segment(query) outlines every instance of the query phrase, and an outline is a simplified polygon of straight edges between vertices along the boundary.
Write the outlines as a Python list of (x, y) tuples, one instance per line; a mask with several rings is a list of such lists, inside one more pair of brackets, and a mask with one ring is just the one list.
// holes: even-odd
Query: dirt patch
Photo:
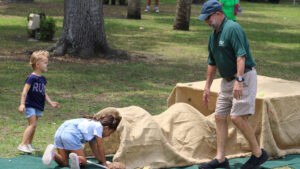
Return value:
[(0, 9), (3, 8), (5, 8), (8, 3), (12, 3), (11, 2), (10, 0), (0, 0)]
[[(146, 54), (134, 52), (126, 52), (127, 56), (128, 54), (128, 59), (118, 59), (118, 56), (116, 56), (116, 59), (108, 59), (104, 56), (87, 58), (79, 58), (71, 56), (67, 54), (63, 56), (52, 56), (48, 59), (52, 62), (71, 63), (89, 64), (88, 65), (96, 66), (100, 65), (104, 63), (116, 63), (133, 62), (160, 63), (158, 62), (164, 61), (163, 56), (157, 55)], [(33, 51), (32, 51), (26, 50), (28, 51), (20, 52), (16, 52), (12, 53), (10, 52), (4, 53), (0, 56), (0, 60), (12, 60), (25, 61), (29, 61), (30, 56)]]

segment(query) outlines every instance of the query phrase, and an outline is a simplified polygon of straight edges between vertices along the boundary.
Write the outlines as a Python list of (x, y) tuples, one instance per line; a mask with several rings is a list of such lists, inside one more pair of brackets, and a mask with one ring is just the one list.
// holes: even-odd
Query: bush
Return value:
[(44, 18), (46, 17), (41, 17), (40, 22), (40, 27), (38, 35), (38, 39), (41, 40), (52, 40), (56, 31), (56, 21), (51, 17)]
[[(34, 11), (29, 11), (27, 14), (27, 24), (28, 26), (29, 18), (30, 13), (32, 13), (40, 15), (40, 19), (39, 26), (40, 28), (36, 30), (31, 30), (27, 29), (27, 30), (29, 37), (40, 39), (38, 40), (52, 40), (56, 31), (56, 22), (52, 17), (48, 17), (46, 18), (45, 14), (37, 10), (32, 10)], [(36, 33), (37, 33), (37, 37), (36, 38)]]

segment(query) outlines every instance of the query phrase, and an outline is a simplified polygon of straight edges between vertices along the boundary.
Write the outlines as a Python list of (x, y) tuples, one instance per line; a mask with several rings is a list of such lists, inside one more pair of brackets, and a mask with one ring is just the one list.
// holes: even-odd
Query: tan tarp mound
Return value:
[[(254, 129), (260, 145), (265, 148), (272, 157), (281, 157), (287, 154), (300, 153), (300, 132), (299, 128), (300, 120), (300, 82), (290, 81), (262, 76), (258, 76), (257, 83), (257, 90), (255, 115), (250, 117), (250, 121)], [(208, 108), (203, 105), (202, 98), (203, 90), (205, 85), (205, 81), (188, 83), (178, 83), (168, 98), (168, 106), (180, 102), (184, 102), (193, 106), (205, 115), (209, 115), (214, 112), (216, 101), (218, 91), (219, 93), (220, 87), (221, 79), (215, 79), (211, 88), (211, 98)], [(243, 145), (248, 146), (248, 144), (242, 136), (237, 139), (242, 139), (244, 143)]]
[(98, 114), (118, 111), (122, 117), (122, 120), (117, 130), (120, 136), (119, 148), (114, 157), (114, 161), (124, 163), (128, 169), (144, 166), (150, 166), (153, 168), (160, 168), (180, 166), (185, 166), (206, 161), (214, 156), (215, 148), (215, 137), (214, 124), (207, 118), (190, 105), (183, 103), (179, 103), (174, 105), (160, 115), (152, 116), (142, 108), (134, 106), (122, 108), (105, 108)]
[[(185, 166), (205, 162), (214, 157), (216, 152), (216, 145), (215, 124), (213, 114), (216, 96), (219, 89), (220, 79), (216, 79), (212, 87), (212, 96), (209, 108), (202, 106), (202, 93), (205, 82), (198, 82), (182, 84), (177, 84), (170, 96), (168, 100), (169, 108), (164, 112), (156, 116), (152, 116), (142, 108), (134, 106), (122, 108), (107, 108), (100, 111), (97, 115), (104, 113), (118, 113), (123, 117), (115, 135), (110, 138), (104, 143), (106, 149), (118, 148), (114, 157), (114, 161), (124, 163), (128, 169), (132, 169), (136, 167), (147, 166), (154, 168), (163, 168)], [(258, 92), (256, 104), (256, 114), (250, 117), (250, 121), (255, 130), (256, 135), (259, 141), (260, 145), (268, 151), (272, 157), (281, 157), (287, 154), (300, 153), (300, 134), (299, 130), (300, 118), (300, 83), (258, 76)], [(245, 156), (250, 154), (249, 144), (237, 129), (230, 122), (227, 144), (227, 157), (229, 158)]]

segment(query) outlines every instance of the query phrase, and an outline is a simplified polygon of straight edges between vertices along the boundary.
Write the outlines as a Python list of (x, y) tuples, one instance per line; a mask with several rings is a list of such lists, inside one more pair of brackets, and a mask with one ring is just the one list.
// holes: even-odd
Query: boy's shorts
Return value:
[(42, 117), (43, 116), (42, 111), (39, 110), (35, 108), (29, 107), (27, 107), (25, 112), (26, 116), (26, 118), (28, 118), (32, 116)]
[(55, 134), (54, 142), (54, 146), (57, 148), (68, 150), (75, 150), (82, 149), (82, 145), (81, 140), (83, 140), (83, 137), (81, 133), (74, 124), (70, 123), (68, 122), (70, 121), (67, 121), (61, 125), (58, 129)]
[(255, 104), (257, 88), (257, 74), (255, 69), (253, 67), (252, 71), (250, 71), (244, 74), (243, 93), (243, 94), (242, 98), (238, 100), (234, 98), (232, 93), (235, 80), (233, 80), (229, 82), (227, 81), (223, 78), (221, 84), (221, 90), (219, 93), (216, 105), (215, 115), (225, 115), (229, 114), (232, 116), (253, 115), (255, 111)]

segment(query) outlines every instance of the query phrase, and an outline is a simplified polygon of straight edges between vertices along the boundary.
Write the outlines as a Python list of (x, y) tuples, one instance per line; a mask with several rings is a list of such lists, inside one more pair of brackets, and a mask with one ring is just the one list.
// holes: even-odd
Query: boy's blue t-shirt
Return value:
[(30, 84), (31, 86), (27, 94), (26, 100), (25, 103), (25, 107), (32, 107), (42, 111), (44, 110), (45, 100), (45, 87), (47, 82), (45, 77), (43, 76), (37, 76), (33, 74), (32, 74), (27, 78), (25, 83)]

